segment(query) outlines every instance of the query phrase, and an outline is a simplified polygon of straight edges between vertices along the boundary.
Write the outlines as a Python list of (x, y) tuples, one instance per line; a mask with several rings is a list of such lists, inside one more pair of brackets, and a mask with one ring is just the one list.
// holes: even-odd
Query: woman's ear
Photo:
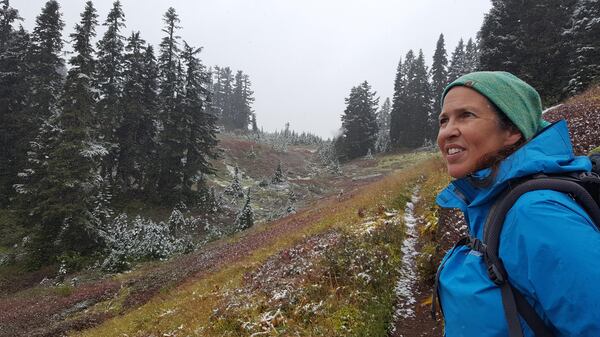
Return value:
[(509, 130), (507, 130), (507, 134), (505, 139), (504, 146), (511, 146), (515, 144), (523, 137), (522, 133), (518, 130), (512, 128)]

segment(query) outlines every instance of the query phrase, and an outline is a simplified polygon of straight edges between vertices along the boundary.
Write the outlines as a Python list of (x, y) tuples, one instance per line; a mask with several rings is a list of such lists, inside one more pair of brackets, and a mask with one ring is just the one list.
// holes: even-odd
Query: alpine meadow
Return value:
[[(457, 239), (468, 234), (468, 224), (458, 211), (439, 208), (435, 197), (452, 181), (437, 145), (444, 88), (459, 77), (477, 71), (508, 71), (530, 84), (540, 93), (546, 122), (566, 120), (576, 156), (600, 152), (600, 0), (535, 1), (490, 0), (477, 13), (466, 10), (470, 3), (441, 4), (432, 0), (410, 5), (386, 0), (314, 1), (235, 0), (206, 4), (183, 0), (157, 1), (120, 0), (112, 1), (35, 0), (29, 3), (0, 0), (0, 336), (390, 336), (444, 336), (443, 318), (431, 319), (432, 291), (441, 260)], [(477, 19), (475, 29), (452, 23), (454, 14)], [(394, 28), (404, 20), (410, 29)]]

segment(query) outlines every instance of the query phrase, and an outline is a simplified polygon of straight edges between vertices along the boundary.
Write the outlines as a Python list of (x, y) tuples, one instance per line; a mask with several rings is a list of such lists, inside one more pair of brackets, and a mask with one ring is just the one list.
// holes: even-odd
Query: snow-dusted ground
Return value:
[(419, 187), (415, 187), (411, 199), (406, 205), (404, 219), (406, 230), (405, 237), (402, 248), (403, 255), (400, 273), (400, 277), (397, 283), (395, 290), (397, 297), (397, 302), (392, 325), (392, 333), (395, 329), (395, 322), (400, 319), (412, 318), (415, 315), (414, 308), (416, 301), (414, 294), (417, 280), (416, 261), (416, 257), (418, 253), (416, 249), (417, 239), (418, 235), (416, 226), (417, 220), (414, 213), (414, 206), (419, 199)]

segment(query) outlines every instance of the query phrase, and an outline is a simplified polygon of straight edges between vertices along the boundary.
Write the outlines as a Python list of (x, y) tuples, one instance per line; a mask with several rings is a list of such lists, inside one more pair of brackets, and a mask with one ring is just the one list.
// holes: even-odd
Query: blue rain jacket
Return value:
[[(500, 239), (499, 254), (508, 273), (510, 282), (524, 295), (545, 322), (555, 330), (556, 336), (600, 336), (600, 233), (584, 210), (566, 194), (549, 190), (527, 192), (515, 203), (507, 215)], [(438, 195), (437, 202), (442, 208), (460, 208), (464, 214), (471, 236), (482, 239), (484, 223), (489, 210), (499, 193), (506, 185), (508, 180), (537, 173), (559, 173), (591, 170), (591, 163), (587, 157), (574, 156), (565, 121), (560, 121), (548, 127), (501, 163), (496, 180), (490, 187), (476, 188), (465, 178), (455, 180)], [(442, 262), (439, 291), (441, 305), (445, 321), (445, 335), (449, 337), (470, 336), (484, 337), (493, 336), (508, 336), (507, 324), (502, 305), (500, 290), (488, 277), (485, 263), (479, 253), (463, 245), (448, 252)], [(521, 318), (521, 324), (525, 336), (534, 336), (532, 331)], [(475, 172), (474, 177), (482, 178), (490, 174), (490, 168)]]

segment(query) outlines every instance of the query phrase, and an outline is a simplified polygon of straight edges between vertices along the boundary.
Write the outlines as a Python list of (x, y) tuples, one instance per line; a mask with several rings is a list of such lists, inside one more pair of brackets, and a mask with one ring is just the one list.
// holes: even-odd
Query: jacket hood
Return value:
[[(566, 122), (561, 120), (545, 128), (522, 147), (501, 162), (496, 178), (490, 186), (484, 187), (475, 187), (471, 181), (488, 177), (491, 173), (491, 169), (484, 169), (476, 172), (470, 176), (452, 181), (449, 186), (438, 195), (436, 201), (442, 208), (459, 208), (467, 215), (467, 209), (477, 208), (484, 205), (489, 206), (491, 200), (506, 188), (510, 180), (539, 173), (554, 174), (585, 171), (591, 171), (591, 163), (587, 156), (574, 156)], [(470, 228), (473, 234), (477, 234), (479, 228)]]

